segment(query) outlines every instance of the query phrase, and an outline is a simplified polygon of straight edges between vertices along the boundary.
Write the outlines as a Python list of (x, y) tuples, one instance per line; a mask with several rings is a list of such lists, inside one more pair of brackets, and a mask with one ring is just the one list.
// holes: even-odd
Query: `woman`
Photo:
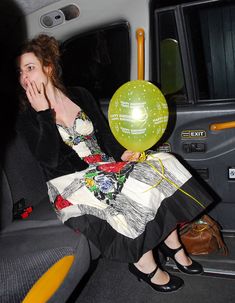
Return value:
[[(186, 169), (169, 153), (153, 153), (148, 156), (148, 161), (138, 161), (139, 153), (128, 151), (118, 144), (114, 138), (94, 99), (85, 88), (65, 89), (59, 78), (59, 44), (54, 38), (46, 35), (40, 35), (23, 46), (17, 60), (19, 72), (19, 81), (24, 93), (21, 99), (22, 110), (18, 122), (18, 129), (25, 136), (30, 148), (42, 167), (45, 174), (50, 199), (60, 220), (69, 226), (84, 233), (100, 250), (103, 256), (123, 262), (128, 262), (130, 272), (146, 282), (156, 291), (167, 292), (175, 291), (183, 286), (183, 280), (164, 271), (156, 263), (153, 256), (152, 249), (158, 246), (165, 255), (172, 258), (181, 271), (188, 274), (200, 274), (203, 270), (201, 265), (191, 259), (184, 250), (179, 241), (176, 228), (178, 223), (192, 220), (196, 216), (202, 212), (211, 202), (209, 195), (205, 192)], [(164, 170), (164, 176), (172, 181), (160, 177), (158, 171)]]

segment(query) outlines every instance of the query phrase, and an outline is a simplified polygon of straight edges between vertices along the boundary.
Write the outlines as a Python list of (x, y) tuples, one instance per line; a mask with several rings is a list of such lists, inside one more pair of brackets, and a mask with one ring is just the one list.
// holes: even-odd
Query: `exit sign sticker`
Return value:
[(183, 130), (181, 133), (181, 138), (184, 139), (199, 139), (206, 138), (207, 136), (206, 131), (204, 130)]

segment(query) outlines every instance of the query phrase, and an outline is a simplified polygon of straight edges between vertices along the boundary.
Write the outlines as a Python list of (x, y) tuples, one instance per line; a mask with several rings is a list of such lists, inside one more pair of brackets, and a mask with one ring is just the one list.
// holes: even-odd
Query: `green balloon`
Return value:
[(164, 96), (158, 88), (150, 82), (143, 80), (133, 80), (122, 85), (114, 94), (111, 99), (108, 110), (108, 119), (111, 130), (114, 136), (119, 143), (127, 149), (133, 151), (142, 152), (150, 148), (159, 141), (165, 131), (168, 121), (169, 115), (167, 103)]

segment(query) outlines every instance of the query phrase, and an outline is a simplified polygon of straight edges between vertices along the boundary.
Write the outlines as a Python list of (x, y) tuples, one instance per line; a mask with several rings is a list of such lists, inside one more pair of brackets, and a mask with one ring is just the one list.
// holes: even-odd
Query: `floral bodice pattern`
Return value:
[(68, 127), (58, 124), (57, 125), (59, 132), (62, 137), (64, 142), (68, 145), (72, 147), (79, 156), (88, 163), (107, 162), (105, 161), (113, 160), (104, 153), (101, 150), (98, 144), (96, 139), (93, 125), (91, 121), (85, 113), (81, 110), (78, 114), (76, 118), (72, 127)]
[[(82, 111), (80, 111), (77, 116), (72, 127), (67, 127), (57, 124), (58, 129), (65, 143), (72, 147), (83, 160), (90, 164), (89, 170), (85, 174), (83, 182), (86, 187), (100, 200), (104, 201), (109, 205), (113, 203), (111, 201), (115, 200), (116, 196), (121, 190), (133, 166), (131, 163), (123, 162), (115, 162), (113, 158), (108, 156), (101, 151), (96, 139), (93, 125), (87, 115)], [(56, 201), (55, 205), (57, 205)]]

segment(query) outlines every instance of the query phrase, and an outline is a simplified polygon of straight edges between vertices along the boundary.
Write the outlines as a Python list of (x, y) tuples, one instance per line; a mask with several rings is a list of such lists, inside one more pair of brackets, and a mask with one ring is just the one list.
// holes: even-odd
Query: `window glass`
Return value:
[(68, 86), (83, 86), (89, 90), (97, 100), (110, 98), (117, 89), (119, 87), (124, 83), (130, 80), (130, 57), (129, 32), (127, 24), (122, 24), (114, 27), (99, 30), (83, 35), (78, 36), (66, 42), (62, 48), (62, 66), (64, 83)]
[(180, 49), (178, 36), (174, 13), (174, 11), (167, 11), (163, 12), (157, 12), (156, 16), (157, 22), (157, 26), (159, 41), (158, 49), (159, 51), (160, 79), (160, 84), (161, 90), (165, 96), (168, 101), (175, 102), (181, 102), (186, 100), (185, 86), (184, 79)]
[(196, 74), (196, 78), (198, 94), (198, 99), (203, 100), (235, 98), (235, 12), (235, 4), (221, 2), (218, 4), (213, 3), (209, 5), (188, 7), (184, 8), (185, 22), (189, 40), (193, 57), (194, 74)]

